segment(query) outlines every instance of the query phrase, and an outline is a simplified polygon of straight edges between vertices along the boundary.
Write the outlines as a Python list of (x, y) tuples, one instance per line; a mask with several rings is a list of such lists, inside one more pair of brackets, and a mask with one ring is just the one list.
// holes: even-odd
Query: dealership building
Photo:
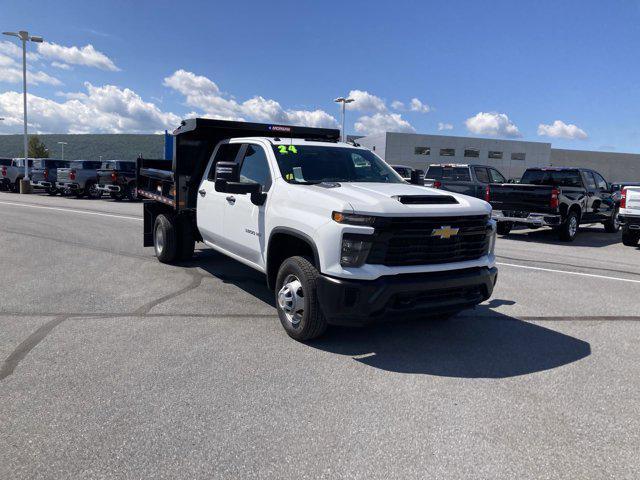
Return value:
[(590, 168), (598, 171), (609, 181), (640, 181), (640, 154), (559, 149), (552, 148), (550, 143), (525, 141), (452, 136), (386, 132), (357, 138), (359, 144), (374, 151), (388, 163), (392, 165), (398, 164), (424, 169), (430, 164), (467, 163), (490, 165), (497, 168), (508, 178), (519, 178), (526, 168), (537, 166), (570, 166)]

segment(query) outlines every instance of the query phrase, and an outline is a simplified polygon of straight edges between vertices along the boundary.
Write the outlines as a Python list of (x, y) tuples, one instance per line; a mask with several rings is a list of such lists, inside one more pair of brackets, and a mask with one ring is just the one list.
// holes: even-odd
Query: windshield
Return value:
[(580, 177), (579, 171), (575, 170), (567, 170), (563, 171), (553, 170), (526, 170), (522, 177), (520, 183), (524, 184), (543, 185), (557, 186), (574, 187), (581, 187), (582, 183)]
[(117, 165), (115, 161), (109, 161), (107, 162), (102, 162), (101, 167), (101, 169), (106, 170), (113, 170), (117, 169)]
[(352, 182), (395, 183), (404, 183), (403, 179), (388, 165), (368, 150), (348, 148), (298, 145), (274, 145), (273, 149), (283, 178), (290, 183)]

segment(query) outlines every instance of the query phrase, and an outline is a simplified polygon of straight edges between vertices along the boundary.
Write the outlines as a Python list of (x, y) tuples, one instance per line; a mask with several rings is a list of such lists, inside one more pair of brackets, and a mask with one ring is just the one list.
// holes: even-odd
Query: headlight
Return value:
[(491, 229), (491, 234), (489, 245), (489, 254), (494, 254), (496, 240), (497, 234), (497, 223), (495, 220), (491, 220), (493, 221), (490, 221)]
[(345, 224), (365, 226), (371, 226), (375, 223), (376, 217), (372, 216), (363, 215), (338, 212), (334, 211), (332, 214), (332, 219), (338, 223)]
[(360, 267), (365, 263), (371, 248), (371, 236), (367, 235), (353, 234), (347, 233), (343, 235), (342, 241), (340, 261), (341, 266), (346, 267)]

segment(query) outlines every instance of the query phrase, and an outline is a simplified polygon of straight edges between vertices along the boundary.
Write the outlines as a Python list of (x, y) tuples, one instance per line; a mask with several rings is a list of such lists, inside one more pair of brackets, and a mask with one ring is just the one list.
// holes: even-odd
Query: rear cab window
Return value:
[(489, 183), (489, 176), (485, 167), (474, 167), (475, 174), (477, 178), (478, 181), (482, 183)]
[(457, 181), (470, 182), (471, 178), (470, 172), (468, 167), (443, 167), (442, 179), (445, 180)]
[(582, 184), (579, 170), (554, 170), (530, 169), (525, 171), (520, 182), (520, 183), (525, 184), (570, 187), (582, 187)]

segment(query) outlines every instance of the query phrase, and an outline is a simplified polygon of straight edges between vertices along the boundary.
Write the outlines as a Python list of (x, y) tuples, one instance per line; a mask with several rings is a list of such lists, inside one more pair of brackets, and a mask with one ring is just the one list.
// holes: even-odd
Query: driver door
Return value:
[[(265, 264), (264, 254), (265, 240), (265, 210), (268, 204), (268, 200), (262, 205), (256, 205), (252, 203), (250, 194), (225, 194), (225, 235), (229, 243), (229, 251), (250, 262), (264, 268)], [(272, 174), (269, 163), (267, 153), (261, 144), (245, 144), (240, 153), (240, 183), (257, 183), (262, 186), (261, 191), (266, 194), (270, 190), (272, 183)]]

